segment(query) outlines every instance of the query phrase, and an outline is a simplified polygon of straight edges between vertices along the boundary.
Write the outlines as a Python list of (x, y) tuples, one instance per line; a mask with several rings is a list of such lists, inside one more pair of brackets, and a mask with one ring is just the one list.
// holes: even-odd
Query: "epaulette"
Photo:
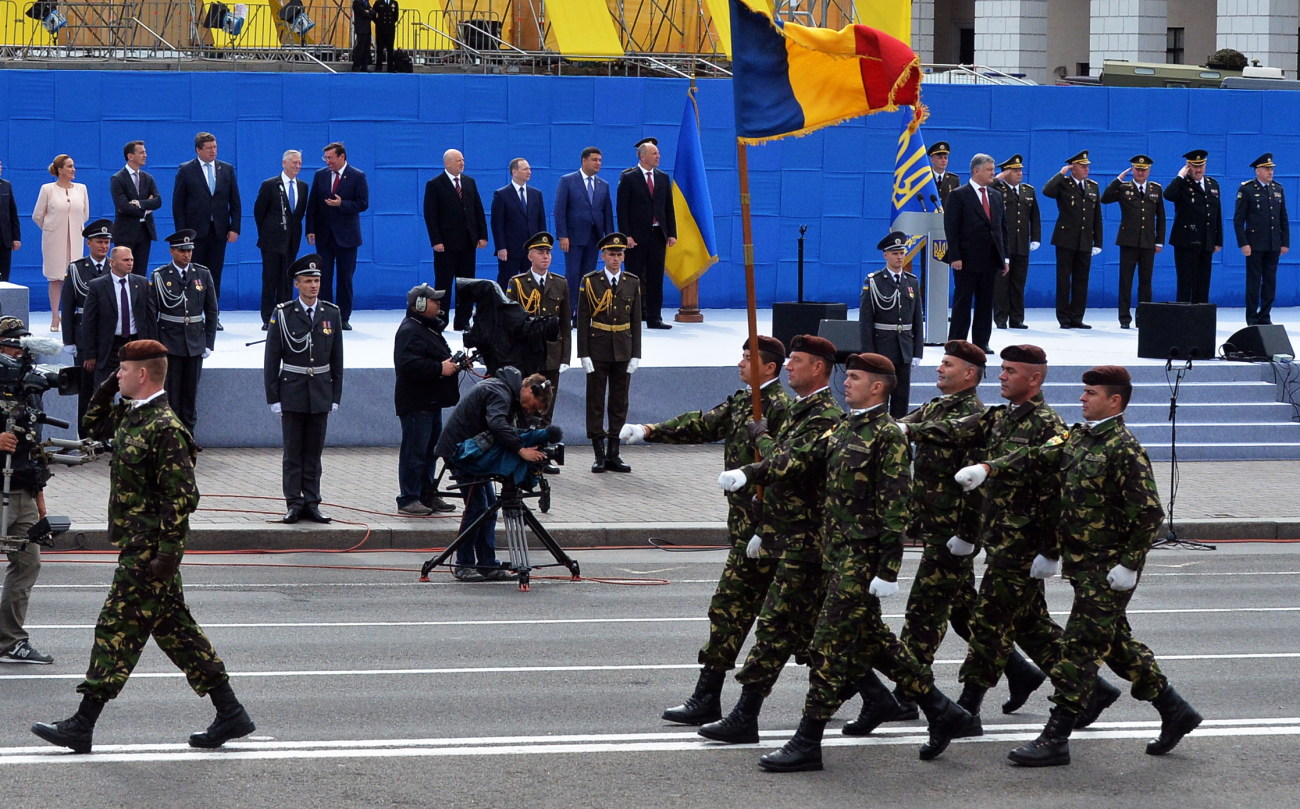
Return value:
[(197, 264), (192, 262), (189, 266), (189, 269), (201, 269), (206, 270), (210, 272), (210, 269), (204, 265)]
[(338, 311), (339, 307), (336, 303), (318, 298), (317, 303), (318, 306), (332, 308)]
[(632, 273), (625, 270), (623, 270), (621, 274), (623, 278), (626, 278), (639, 281), (639, 277)]
[(275, 309), (283, 309), (291, 305), (297, 301), (292, 300), (288, 300), (276, 305)]
[(592, 278), (598, 275), (603, 275), (604, 271), (603, 269), (599, 269), (588, 273), (582, 276), (583, 280), (590, 278)]

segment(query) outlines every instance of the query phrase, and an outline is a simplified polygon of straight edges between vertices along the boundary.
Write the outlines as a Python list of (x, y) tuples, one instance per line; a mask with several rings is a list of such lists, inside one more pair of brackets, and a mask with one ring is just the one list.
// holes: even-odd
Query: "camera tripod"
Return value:
[[(464, 543), (472, 542), (478, 528), (500, 511), (510, 559), (507, 569), (518, 575), (518, 589), (525, 592), (530, 590), (530, 574), (532, 570), (547, 567), (563, 566), (569, 569), (573, 581), (580, 580), (579, 564), (568, 555), (542, 525), (525, 502), (529, 498), (538, 498), (544, 512), (548, 509), (550, 496), (549, 485), (544, 478), (540, 480), (539, 492), (522, 491), (509, 477), (494, 476), (466, 481), (458, 484), (453, 489), (464, 489), (474, 485), (501, 486), (501, 492), (496, 501), (458, 534), (449, 547), (423, 564), (419, 581), (427, 582), (430, 571), (435, 567), (446, 565), (451, 568), (470, 567), (447, 562)], [(532, 565), (529, 558), (528, 537), (530, 531), (556, 561), (552, 564)]]

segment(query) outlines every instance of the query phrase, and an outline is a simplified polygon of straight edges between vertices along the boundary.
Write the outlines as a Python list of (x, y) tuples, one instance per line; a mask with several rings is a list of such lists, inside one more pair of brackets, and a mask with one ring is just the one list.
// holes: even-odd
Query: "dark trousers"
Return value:
[(1091, 250), (1076, 250), (1057, 246), (1056, 251), (1057, 266), (1056, 291), (1056, 316), (1061, 326), (1069, 327), (1082, 323), (1087, 306), (1088, 286), (1091, 258)]
[(992, 329), (994, 279), (1000, 272), (1001, 261), (981, 269), (973, 266), (971, 262), (966, 262), (966, 268), (953, 271), (955, 284), (948, 336), (949, 340), (958, 339), (965, 340), (969, 329), (970, 341), (981, 347), (988, 346)]
[(284, 495), (288, 506), (300, 508), (306, 505), (317, 505), (321, 502), (320, 483), (322, 471), (322, 457), (329, 413), (307, 413), (283, 411), (281, 417), (283, 445), (282, 466), (282, 478)]
[[(593, 361), (594, 370), (586, 376), (586, 427), (588, 439), (597, 440), (612, 436), (616, 437), (626, 422), (631, 375), (627, 371), (628, 362), (611, 362)], [(608, 427), (602, 427), (606, 410), (608, 414)]]
[(551, 382), (552, 388), (552, 397), (546, 413), (539, 419), (540, 424), (545, 425), (551, 425), (555, 408), (558, 401), (560, 371), (556, 369), (554, 370), (544, 370), (538, 371)]
[(1129, 326), (1132, 321), (1130, 310), (1134, 271), (1138, 272), (1138, 303), (1150, 302), (1152, 298), (1152, 281), (1155, 249), (1120, 246), (1118, 312), (1119, 323), (1124, 326)]
[(1174, 246), (1174, 255), (1177, 279), (1177, 298), (1178, 302), (1207, 303), (1214, 253), (1212, 249), (1207, 251), (1199, 247), (1180, 247)]
[[(107, 377), (115, 373), (120, 365), (120, 355), (121, 347), (127, 342), (138, 339), (138, 335), (134, 334), (126, 338), (118, 336), (113, 338), (112, 346), (107, 357), (98, 358), (93, 376), (91, 394), (100, 386)], [(169, 375), (170, 373), (170, 358), (169, 360)], [(170, 374), (168, 379), (170, 383)]]
[(360, 70), (372, 63), (371, 50), (372, 39), (370, 23), (366, 21), (365, 25), (354, 26), (354, 46), (351, 52), (352, 71)]
[(578, 306), (580, 285), (584, 275), (597, 269), (600, 261), (599, 250), (596, 246), (599, 240), (593, 228), (592, 236), (586, 245), (578, 245), (574, 244), (571, 237), (569, 251), (564, 254), (564, 270), (569, 292), (572, 319), (575, 323)]
[(434, 450), (441, 433), (442, 423), (441, 409), (412, 411), (399, 417), (401, 428), (401, 442), (399, 452), (399, 494), (396, 505), (400, 508), (420, 501), (426, 491), (433, 485), (437, 455)]
[(134, 260), (132, 273), (141, 276), (146, 276), (150, 268), (149, 263), (152, 240), (145, 234), (133, 242), (118, 242), (116, 246), (122, 246), (131, 249)]
[(77, 423), (77, 433), (80, 438), (88, 438), (88, 433), (82, 424), (90, 399), (95, 391), (95, 374), (86, 372), (83, 365), (80, 371), (80, 386), (78, 394)]
[(0, 246), (0, 282), (8, 282), (10, 277), (12, 257), (12, 252), (11, 245)]
[(322, 260), (320, 297), (339, 306), (342, 321), (345, 325), (349, 323), (353, 305), (353, 277), (356, 269), (357, 247), (342, 247), (334, 241), (333, 235), (323, 228), (323, 232), (317, 235), (315, 247)]
[(435, 288), (446, 292), (444, 311), (451, 309), (454, 301), (455, 307), (453, 322), (453, 330), (463, 331), (468, 327), (472, 306), (462, 304), (459, 295), (455, 295), (454, 278), (475, 278), (475, 249), (472, 242), (468, 248), (460, 250), (446, 250), (434, 253)]
[(169, 353), (166, 386), (172, 408), (185, 426), (193, 435), (197, 420), (197, 391), (202, 370), (203, 360), (202, 356), (182, 356)]
[[(456, 550), (456, 565), (467, 566), (499, 567), (500, 563), (495, 554), (495, 537), (496, 515), (494, 514), (478, 526), (471, 540), (464, 542)], [(479, 516), (487, 511), (498, 501), (493, 485), (490, 481), (484, 480), (463, 489), (464, 507), (459, 531), (463, 533)], [(473, 475), (459, 474), (453, 469), (453, 476), (458, 479), (475, 477)]]
[(386, 63), (391, 65), (393, 56), (396, 26), (383, 25), (375, 23), (376, 69), (382, 69)]
[(648, 323), (662, 322), (662, 311), (665, 255), (667, 246), (665, 234), (661, 228), (654, 228), (649, 242), (638, 242), (637, 246), (626, 251), (625, 269), (633, 273), (640, 279), (643, 305), (643, 320)]
[(293, 257), (286, 253), (272, 251), (263, 249), (261, 253), (262, 261), (262, 286), (260, 310), (262, 325), (266, 325), (275, 306), (292, 298), (292, 286), (288, 271)]
[(1013, 256), (1010, 261), (1010, 269), (1007, 274), (997, 273), (994, 279), (993, 308), (993, 318), (999, 328), (1009, 325), (1023, 325), (1025, 316), (1024, 293), (1028, 274), (1029, 256)]
[(227, 244), (225, 232), (218, 232), (214, 224), (210, 223), (205, 232), (200, 232), (194, 239), (195, 246), (191, 262), (208, 268), (212, 275), (214, 290), (220, 300), (221, 281)]
[(521, 258), (509, 259), (505, 261), (498, 260), (498, 265), (497, 282), (504, 292), (507, 287), (509, 281), (513, 276), (530, 270), (531, 266), (531, 262), (526, 255)]
[(1271, 307), (1275, 299), (1276, 276), (1281, 253), (1277, 251), (1252, 251), (1251, 255), (1246, 257), (1246, 283), (1245, 300), (1247, 325), (1271, 325)]
[(910, 392), (911, 358), (904, 358), (899, 362), (895, 362), (896, 385), (890, 396), (889, 408), (892, 416), (899, 419), (910, 411)]

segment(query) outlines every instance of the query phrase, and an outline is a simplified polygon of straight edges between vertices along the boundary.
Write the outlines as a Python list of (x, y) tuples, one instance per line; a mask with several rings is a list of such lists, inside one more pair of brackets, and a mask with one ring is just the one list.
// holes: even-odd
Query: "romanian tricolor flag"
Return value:
[(698, 89), (692, 86), (689, 90), (678, 140), (673, 176), (672, 191), (678, 241), (666, 251), (665, 268), (673, 283), (680, 289), (694, 282), (711, 266), (718, 261), (712, 206), (705, 173), (699, 128), (699, 115), (694, 96)]
[(750, 144), (811, 132), (852, 118), (913, 104), (918, 120), (925, 114), (919, 102), (921, 78), (920, 60), (907, 44), (881, 31), (862, 25), (850, 25), (838, 31), (776, 21), (769, 0), (731, 0), (731, 21), (736, 128), (739, 141)]

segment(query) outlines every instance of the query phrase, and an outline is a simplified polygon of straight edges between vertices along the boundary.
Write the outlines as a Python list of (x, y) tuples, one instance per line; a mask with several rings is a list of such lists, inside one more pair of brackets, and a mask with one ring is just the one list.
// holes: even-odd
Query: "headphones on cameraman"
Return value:
[(436, 291), (426, 283), (416, 287), (414, 291), (418, 293), (413, 305), (415, 311), (422, 314), (428, 309), (428, 301), (432, 298), (432, 294)]

